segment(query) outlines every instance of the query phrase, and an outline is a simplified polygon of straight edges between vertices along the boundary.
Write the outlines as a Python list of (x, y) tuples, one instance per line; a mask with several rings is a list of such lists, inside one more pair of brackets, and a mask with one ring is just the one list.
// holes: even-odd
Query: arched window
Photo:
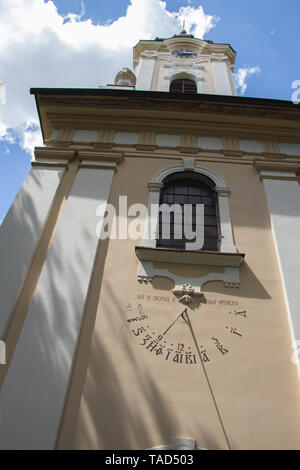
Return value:
[(170, 85), (170, 92), (179, 93), (197, 93), (197, 88), (196, 84), (193, 80), (184, 78), (179, 78), (173, 80)]
[[(239, 268), (245, 255), (238, 252), (234, 242), (229, 203), (230, 191), (222, 177), (211, 169), (195, 165), (195, 158), (189, 157), (183, 157), (182, 165), (172, 166), (159, 170), (148, 184), (149, 190), (148, 209), (142, 246), (136, 246), (135, 251), (139, 260), (138, 273), (138, 280), (144, 282), (151, 282), (156, 277), (162, 277), (172, 279), (175, 284), (174, 294), (186, 294), (186, 288), (191, 289), (195, 295), (201, 295), (201, 287), (204, 283), (217, 280), (222, 280), (226, 286), (235, 287), (239, 285)], [(173, 214), (177, 213), (174, 209), (179, 205), (182, 214), (181, 205), (190, 204), (188, 214), (193, 230), (195, 227), (194, 206), (201, 205), (201, 210), (203, 214), (202, 222), (204, 229), (204, 244), (201, 249), (189, 241), (189, 245), (183, 237), (179, 239), (174, 236), (166, 240), (162, 236), (165, 231), (165, 221), (161, 214), (166, 209), (166, 213), (172, 214), (171, 206), (174, 205)], [(211, 272), (196, 278), (182, 276), (164, 267), (155, 265), (156, 262), (166, 263), (225, 267), (223, 272)], [(177, 235), (178, 223), (175, 216), (171, 220), (170, 232)], [(179, 221), (181, 225), (186, 223), (184, 218)], [(165, 208), (160, 207), (165, 204)]]
[(190, 232), (197, 233), (197, 227), (199, 233), (203, 233), (203, 217), (199, 217), (196, 210), (202, 205), (201, 209), (204, 213), (204, 243), (201, 250), (212, 251), (219, 251), (219, 238), (220, 234), (218, 217), (217, 194), (214, 189), (215, 185), (213, 181), (207, 176), (191, 172), (186, 172), (172, 174), (165, 178), (160, 193), (159, 234), (157, 242), (158, 247), (186, 249), (186, 243), (195, 243), (196, 234), (192, 240), (188, 235)]

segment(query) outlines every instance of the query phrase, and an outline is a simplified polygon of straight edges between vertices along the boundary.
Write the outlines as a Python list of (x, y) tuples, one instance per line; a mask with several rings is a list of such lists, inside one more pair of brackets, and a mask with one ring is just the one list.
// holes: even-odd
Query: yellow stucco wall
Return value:
[[(224, 158), (219, 162), (203, 157), (195, 163), (217, 172), (225, 181), (231, 190), (230, 205), (235, 242), (238, 250), (246, 255), (240, 270), (240, 288), (226, 288), (221, 281), (206, 283), (203, 288), (207, 303), (188, 305), (189, 326), (181, 317), (166, 335), (161, 335), (184, 308), (172, 292), (174, 286), (171, 280), (156, 277), (152, 284), (139, 283), (137, 279), (138, 260), (135, 254), (135, 245), (141, 245), (141, 240), (113, 240), (100, 242), (96, 259), (70, 385), (57, 444), (57, 448), (98, 449), (143, 449), (170, 443), (173, 437), (189, 437), (196, 440), (199, 446), (210, 449), (292, 449), (300, 448), (300, 402), (298, 373), (292, 359), (291, 337), (263, 187), (258, 174), (252, 165)], [(138, 202), (148, 204), (148, 183), (156, 172), (163, 168), (179, 164), (180, 158), (173, 158), (170, 153), (160, 156), (134, 155), (126, 157), (114, 177), (110, 201), (117, 207), (119, 195), (128, 195), (128, 205)], [(224, 269), (210, 266), (164, 265), (158, 265), (179, 275), (193, 277)]]

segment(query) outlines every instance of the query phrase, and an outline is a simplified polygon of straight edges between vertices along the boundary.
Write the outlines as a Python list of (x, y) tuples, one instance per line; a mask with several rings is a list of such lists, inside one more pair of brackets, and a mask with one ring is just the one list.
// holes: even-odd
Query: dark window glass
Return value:
[(187, 79), (176, 79), (171, 82), (170, 88), (170, 92), (177, 93), (197, 93), (197, 88), (196, 84), (193, 80)]
[[(177, 203), (182, 209), (182, 216), (174, 216), (173, 210), (168, 216), (168, 212), (164, 209), (163, 214), (159, 212), (159, 237), (156, 246), (184, 249), (186, 242), (192, 242), (195, 240), (189, 240), (185, 238), (184, 229), (184, 205), (190, 204), (188, 215), (185, 220), (186, 226), (191, 228), (195, 232), (197, 223), (196, 210), (197, 204), (204, 204), (204, 246), (201, 250), (218, 251), (219, 230), (218, 225), (217, 197), (213, 187), (213, 182), (205, 176), (187, 172), (175, 174), (166, 179), (160, 195), (160, 204), (165, 204), (169, 207)], [(178, 240), (174, 234), (174, 227), (176, 233), (180, 232), (179, 222), (182, 226), (182, 237)], [(170, 237), (166, 237), (170, 231)]]

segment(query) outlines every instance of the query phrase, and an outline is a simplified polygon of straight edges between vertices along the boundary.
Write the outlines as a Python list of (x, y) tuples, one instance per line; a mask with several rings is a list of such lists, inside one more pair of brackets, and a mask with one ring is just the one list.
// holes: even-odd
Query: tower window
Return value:
[(181, 79), (176, 79), (171, 82), (170, 88), (170, 92), (179, 93), (197, 93), (197, 88), (196, 83), (192, 80), (179, 78)]
[[(186, 172), (173, 175), (166, 180), (160, 194), (160, 206), (164, 208), (159, 213), (159, 237), (157, 242), (157, 246), (170, 248), (185, 249), (187, 242), (194, 242), (185, 237), (185, 229), (184, 224), (190, 224), (189, 229), (195, 232), (200, 221), (197, 217), (196, 212), (196, 206), (200, 204), (204, 206), (204, 244), (201, 250), (214, 251), (218, 251), (219, 247), (219, 229), (217, 205), (217, 195), (213, 188), (214, 184), (208, 177), (192, 174)], [(189, 205), (191, 217), (187, 219), (184, 218), (185, 205)], [(174, 205), (181, 208), (177, 214), (170, 209)], [(182, 233), (181, 238), (178, 238), (178, 233)]]

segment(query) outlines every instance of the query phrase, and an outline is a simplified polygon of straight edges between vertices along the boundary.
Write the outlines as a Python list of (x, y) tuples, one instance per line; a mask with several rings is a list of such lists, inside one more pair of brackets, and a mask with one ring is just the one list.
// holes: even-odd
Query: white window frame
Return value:
[(230, 205), (229, 201), (230, 195), (230, 191), (222, 177), (212, 170), (201, 166), (194, 166), (194, 158), (183, 158), (183, 165), (165, 168), (156, 173), (152, 179), (148, 184), (149, 191), (148, 210), (148, 216), (145, 222), (145, 228), (142, 246), (152, 248), (156, 248), (157, 241), (156, 237), (158, 225), (158, 211), (151, 211), (151, 207), (159, 207), (160, 191), (164, 184), (165, 178), (172, 174), (181, 173), (185, 171), (192, 171), (210, 178), (215, 184), (214, 190), (217, 192), (218, 198), (219, 219), (220, 239), (220, 246), (219, 251), (222, 253), (237, 253), (237, 249), (234, 242), (232, 224), (230, 214)]
[[(165, 87), (167, 88), (164, 90), (169, 92), (170, 88), (171, 82), (176, 79), (188, 79), (192, 80), (196, 83), (197, 89), (197, 93), (203, 93), (203, 81), (204, 83), (203, 73), (204, 67), (200, 65), (186, 64), (185, 67), (179, 67), (175, 65), (171, 66), (168, 72), (165, 76)], [(167, 66), (164, 67), (167, 68)]]

